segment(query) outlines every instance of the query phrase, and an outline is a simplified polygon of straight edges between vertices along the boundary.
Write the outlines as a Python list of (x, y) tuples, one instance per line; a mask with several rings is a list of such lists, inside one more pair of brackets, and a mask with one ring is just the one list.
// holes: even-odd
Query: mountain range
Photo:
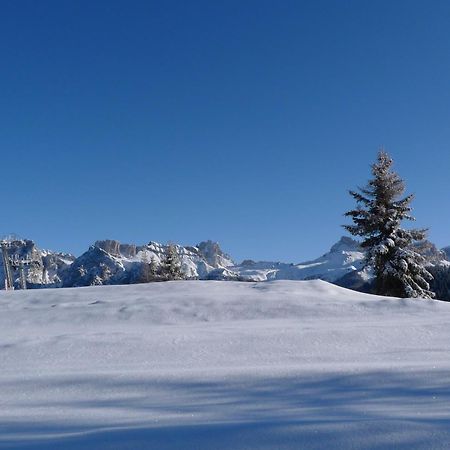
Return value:
[[(28, 288), (61, 287), (73, 287), (112, 284), (130, 284), (138, 282), (143, 265), (152, 260), (159, 264), (165, 256), (169, 246), (152, 241), (145, 245), (126, 244), (113, 240), (99, 240), (78, 258), (70, 254), (39, 249), (31, 239), (14, 239), (9, 241), (8, 256), (14, 260), (27, 259), (28, 263), (25, 270)], [(238, 264), (227, 254), (223, 252), (218, 243), (208, 240), (193, 246), (175, 245), (185, 276), (189, 279), (259, 281), (276, 280), (303, 280), (320, 279), (358, 290), (364, 290), (371, 275), (363, 266), (365, 254), (357, 241), (348, 237), (342, 237), (328, 252), (316, 259), (296, 264), (279, 262), (245, 260)], [(450, 267), (450, 246), (440, 250), (429, 241), (424, 241), (417, 249), (427, 258), (428, 266)], [(15, 268), (13, 275), (15, 284), (19, 284), (20, 272)], [(5, 279), (3, 261), (0, 261), (0, 278)]]

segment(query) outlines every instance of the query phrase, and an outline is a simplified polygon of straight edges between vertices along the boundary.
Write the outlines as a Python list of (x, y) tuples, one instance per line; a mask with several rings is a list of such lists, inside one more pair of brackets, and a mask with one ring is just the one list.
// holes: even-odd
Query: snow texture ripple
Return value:
[(0, 448), (5, 449), (297, 449), (302, 448), (445, 449), (450, 441), (450, 304), (436, 301), (382, 298), (346, 290), (321, 280), (256, 283), (201, 281), (186, 281), (138, 285), (0, 292)]

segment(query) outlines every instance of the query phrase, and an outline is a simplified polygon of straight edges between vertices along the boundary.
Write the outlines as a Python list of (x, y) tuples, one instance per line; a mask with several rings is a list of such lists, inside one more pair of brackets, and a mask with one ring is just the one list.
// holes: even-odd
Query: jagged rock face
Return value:
[(123, 256), (131, 258), (136, 256), (136, 245), (132, 244), (122, 244), (116, 240), (100, 240), (95, 242), (94, 246), (102, 249), (108, 253), (114, 256)]
[(224, 253), (221, 249), (218, 243), (217, 243), (210, 240), (199, 243), (197, 246), (198, 252), (206, 261), (210, 266), (217, 268), (222, 267), (226, 267), (234, 265), (234, 263), (230, 256)]
[(363, 251), (360, 246), (359, 242), (351, 238), (346, 236), (342, 236), (338, 242), (331, 247), (330, 252), (331, 253), (354, 252), (361, 252)]
[[(18, 261), (23, 260), (29, 261), (24, 267), (28, 287), (32, 288), (45, 287), (59, 287), (61, 281), (59, 276), (61, 271), (72, 263), (75, 258), (71, 254), (57, 253), (39, 249), (32, 240), (24, 239), (18, 239), (9, 242), (7, 251), (8, 257)], [(12, 267), (13, 277), (15, 286), (19, 285), (19, 269)], [(3, 288), (3, 281), (5, 277), (3, 263), (3, 259), (0, 259), (0, 275)]]
[[(200, 278), (204, 278), (214, 267), (210, 266), (199, 253), (197, 247), (184, 247), (179, 245), (175, 245), (175, 248), (181, 263), (182, 269), (186, 277), (191, 279)], [(163, 261), (166, 256), (169, 245), (165, 245), (154, 242), (151, 241), (148, 245), (139, 247), (137, 249), (137, 253), (136, 257), (142, 260), (149, 261), (153, 259), (158, 266)]]
[[(282, 279), (301, 280), (318, 278), (358, 290), (364, 290), (370, 283), (371, 273), (363, 269), (365, 254), (358, 242), (348, 237), (342, 237), (329, 251), (317, 259), (298, 264), (292, 264), (277, 262), (258, 262), (247, 260), (236, 266), (229, 256), (222, 251), (217, 243), (210, 241), (204, 241), (195, 246), (186, 246), (174, 245), (187, 279), (202, 279), (252, 281), (261, 281)], [(158, 265), (162, 262), (167, 253), (168, 246), (151, 241), (146, 245), (123, 244), (115, 240), (105, 240), (99, 241), (80, 257), (76, 258), (68, 254), (45, 251), (38, 249), (32, 240), (18, 240), (10, 241), (9, 256), (17, 259), (26, 258), (33, 260), (26, 268), (27, 287), (70, 287), (103, 284), (123, 284), (139, 282), (144, 268), (152, 260)], [(426, 241), (417, 246), (417, 250), (425, 256), (429, 265), (437, 267), (450, 267), (450, 263), (446, 258), (446, 250), (450, 255), (450, 247), (440, 251), (431, 243)], [(18, 286), (19, 270), (13, 270), (14, 280)], [(0, 258), (0, 273), (2, 283), (4, 278), (3, 264)]]
[(417, 252), (424, 256), (426, 260), (429, 265), (448, 265), (449, 263), (445, 249), (439, 250), (434, 244), (427, 240), (425, 240), (415, 245)]
[[(319, 279), (332, 282), (351, 272), (361, 269), (363, 265), (364, 253), (360, 247), (358, 242), (348, 237), (342, 237), (337, 243), (333, 245), (329, 252), (314, 260), (305, 262), (298, 264), (292, 264), (277, 262), (257, 262), (250, 260), (243, 261), (240, 265), (229, 267), (224, 279), (232, 279), (232, 277), (249, 281), (284, 280), (296, 280)], [(215, 272), (214, 274), (217, 278), (220, 274)], [(233, 275), (229, 274), (233, 271)]]
[(450, 246), (446, 247), (444, 247), (441, 251), (444, 253), (446, 260), (450, 261)]
[(62, 283), (64, 287), (73, 287), (108, 284), (119, 284), (125, 277), (125, 267), (118, 258), (112, 255), (101, 248), (93, 245), (90, 249), (74, 261), (71, 265), (62, 272)]
[[(350, 288), (365, 290), (370, 283), (371, 275), (370, 271), (364, 269), (365, 259), (365, 251), (360, 246), (359, 242), (349, 237), (344, 236), (335, 244), (331, 248), (329, 252), (314, 260), (296, 264), (289, 264), (278, 262), (257, 262), (250, 260), (243, 261), (239, 266), (227, 267), (226, 273), (224, 272), (222, 279), (241, 279), (251, 281), (262, 281), (279, 279), (304, 280), (320, 279), (331, 282)], [(425, 241), (417, 248), (425, 257), (429, 265), (445, 265), (450, 264), (445, 259), (445, 255), (429, 242)], [(221, 271), (215, 271), (208, 276), (220, 279)]]
[(44, 266), (44, 287), (60, 287), (61, 283), (61, 275), (73, 262), (76, 258), (72, 254), (43, 251), (42, 252), (42, 258)]
[[(143, 266), (153, 260), (159, 266), (167, 254), (168, 246), (154, 242), (141, 246), (137, 246), (133, 244), (123, 244), (114, 240), (97, 241), (88, 251), (75, 260), (73, 264), (64, 271), (62, 283), (65, 287), (85, 286), (99, 284), (133, 283), (138, 282), (143, 271)], [(196, 247), (186, 247), (175, 245), (176, 250), (185, 276), (191, 279), (206, 279), (209, 273), (215, 269), (224, 267), (233, 261), (224, 253), (216, 243), (208, 241), (201, 243)]]
[(103, 250), (111, 255), (115, 256), (119, 256), (120, 254), (120, 242), (115, 240), (99, 240), (95, 242), (94, 246)]
[(135, 257), (137, 253), (137, 249), (136, 245), (132, 244), (121, 244), (119, 248), (119, 250), (120, 254), (126, 257), (131, 258)]

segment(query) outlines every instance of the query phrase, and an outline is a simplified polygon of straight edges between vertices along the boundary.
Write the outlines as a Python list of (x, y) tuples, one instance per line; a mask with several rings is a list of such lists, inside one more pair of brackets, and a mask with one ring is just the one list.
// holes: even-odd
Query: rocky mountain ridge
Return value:
[[(39, 249), (33, 241), (28, 239), (23, 239), (15, 238), (8, 241), (6, 251), (9, 258), (16, 261), (25, 261), (25, 270), (27, 286), (31, 288), (48, 287), (61, 287), (61, 274), (66, 269), (76, 260), (75, 256), (65, 253)], [(0, 258), (0, 278), (1, 288), (4, 288), (5, 272), (3, 258)], [(18, 285), (19, 272), (17, 268), (13, 268), (13, 276), (15, 285)]]
[[(211, 241), (204, 241), (195, 246), (174, 245), (184, 273), (187, 279), (259, 281), (276, 280), (297, 280), (320, 279), (355, 289), (362, 289), (370, 278), (370, 273), (364, 269), (364, 251), (356, 240), (343, 236), (328, 252), (316, 259), (297, 264), (246, 260), (239, 264), (235, 263), (230, 256), (223, 252), (218, 243)], [(56, 287), (72, 287), (109, 284), (127, 284), (139, 282), (139, 277), (143, 266), (153, 260), (158, 266), (167, 254), (168, 246), (152, 241), (145, 245), (125, 244), (115, 240), (104, 240), (98, 241), (79, 257), (64, 253), (40, 250), (33, 241), (17, 239), (9, 242), (8, 253), (10, 258), (27, 258), (33, 260), (26, 268), (26, 279), (29, 288)], [(438, 250), (432, 243), (425, 241), (417, 248), (427, 259), (430, 266), (450, 266), (445, 251)], [(14, 269), (14, 281), (18, 286), (19, 275), (18, 271)], [(3, 261), (0, 261), (0, 277), (4, 278)]]

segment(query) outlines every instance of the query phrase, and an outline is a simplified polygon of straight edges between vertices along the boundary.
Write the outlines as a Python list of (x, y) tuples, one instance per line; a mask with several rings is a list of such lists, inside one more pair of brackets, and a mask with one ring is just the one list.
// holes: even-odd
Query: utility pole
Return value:
[(0, 242), (0, 246), (2, 251), (2, 256), (4, 269), (5, 281), (4, 279), (5, 290), (13, 290), (14, 288), (12, 272), (10, 261), (7, 250), (9, 245), (7, 241), (4, 240)]
[(19, 283), (20, 289), (27, 289), (27, 283), (26, 278), (25, 265), (30, 265), (33, 261), (29, 257), (21, 258), (20, 258), (16, 255), (14, 258), (10, 256), (10, 266), (15, 269), (19, 271)]
[(26, 277), (25, 273), (24, 266), (25, 263), (23, 259), (19, 261), (19, 267), (20, 281), (20, 285), (21, 289), (27, 289)]

